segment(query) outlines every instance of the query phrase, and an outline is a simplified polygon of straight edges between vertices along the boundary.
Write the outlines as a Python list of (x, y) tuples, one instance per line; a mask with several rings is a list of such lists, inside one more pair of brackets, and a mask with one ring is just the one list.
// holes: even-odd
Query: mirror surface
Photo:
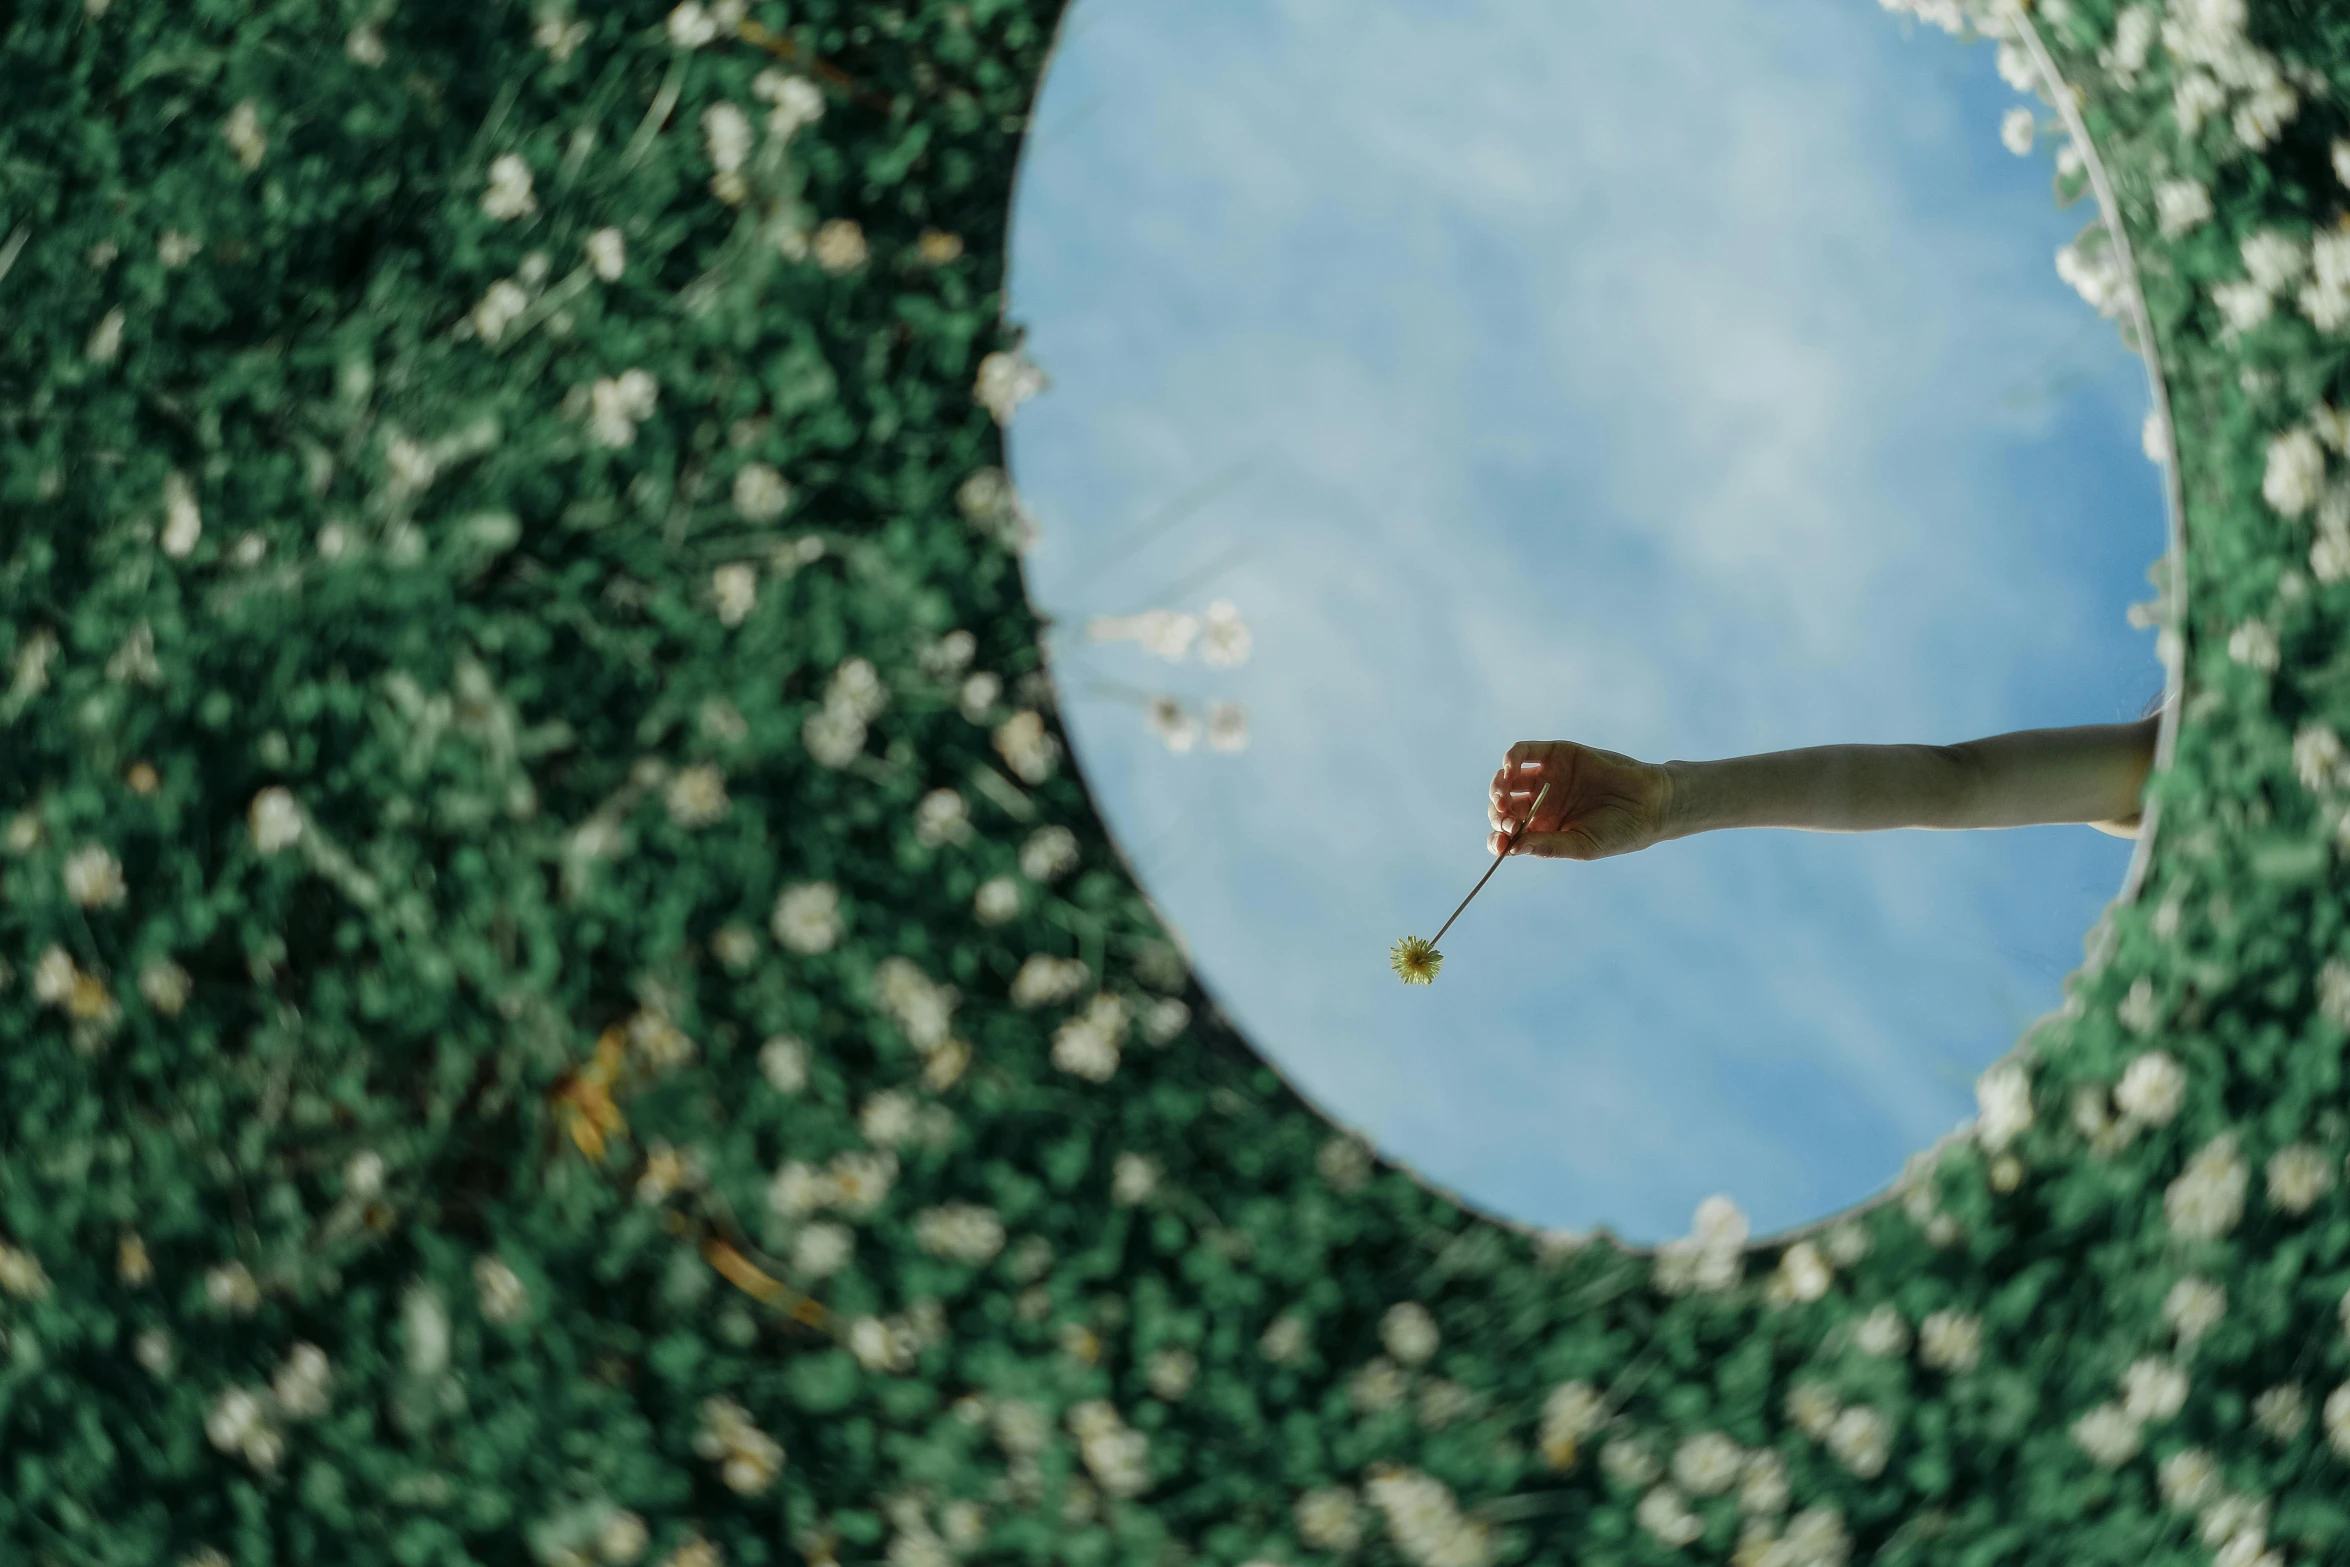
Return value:
[[(1050, 382), (1011, 422), (1010, 470), (1040, 531), (1025, 560), (1079, 765), (1110, 827), (1220, 1006), (1312, 1104), (1476, 1207), (1507, 1220), (1652, 1244), (1687, 1233), (1702, 1198), (1728, 1194), (1761, 1239), (1883, 1192), (1910, 1155), (1975, 1114), (1974, 1080), (2061, 998), (2086, 933), (2122, 886), (2133, 844), (2077, 825), (1974, 832), (1727, 830), (1591, 864), (1513, 858), (1454, 922), (1434, 985), (1405, 988), (1387, 961), (1398, 936), (1431, 935), (1487, 868), (1486, 785), (1512, 741), (1565, 738), (1651, 760), (1697, 760), (1834, 743), (1954, 742), (2011, 730), (2133, 720), (2163, 685), (2152, 633), (2126, 619), (2166, 541), (2160, 474), (2144, 453), (2145, 370), (2051, 261), (2097, 213), (2093, 194), (2061, 209), (2050, 189), (2063, 133), (2051, 110), (2002, 81), (1995, 50), (1850, 0), (1691, 0), (1668, 26), (1596, 0), (1447, 7), (1430, 0), (1079, 0), (1065, 18), (1017, 177), (1008, 311)], [(1171, 631), (1159, 648), (1090, 634), (1154, 608), (1201, 617), (1221, 599), (1244, 626)], [(2002, 146), (2002, 117), (2026, 105), (2042, 124), (2028, 157)], [(1154, 723), (1159, 694), (1187, 716)]]

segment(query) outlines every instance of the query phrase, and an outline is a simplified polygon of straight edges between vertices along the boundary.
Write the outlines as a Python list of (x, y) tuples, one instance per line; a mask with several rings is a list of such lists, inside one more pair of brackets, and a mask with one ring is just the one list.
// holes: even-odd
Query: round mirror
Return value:
[(1994, 51), (1845, 0), (1695, 4), (1671, 24), (1604, 3), (1488, 5), (1473, 23), (1426, 0), (1184, 5), (1081, 0), (1064, 20), (1017, 180), (1008, 305), (1048, 383), (1011, 425), (1011, 473), (1038, 528), (1025, 563), (1080, 767), (1112, 830), (1210, 992), (1308, 1100), (1426, 1178), (1499, 1218), (1652, 1244), (1687, 1232), (1699, 1201), (1726, 1193), (1765, 1237), (1883, 1192), (1908, 1156), (1975, 1114), (1974, 1080), (2047, 1010), (2128, 867), (2132, 843), (2079, 825), (1964, 832), (1721, 830), (1597, 862), (1512, 858), (1451, 926), (1435, 984), (1399, 985), (1390, 945), (1434, 930), (1488, 868), (1487, 784), (1513, 741), (1567, 739), (1649, 760), (1702, 760), (1831, 744), (1951, 743), (2008, 731), (2135, 720), (2163, 687), (2151, 631), (2127, 616), (2165, 542), (2161, 477), (2144, 452), (2145, 371), (2051, 261), (2098, 213), (2051, 194), (2063, 131)]

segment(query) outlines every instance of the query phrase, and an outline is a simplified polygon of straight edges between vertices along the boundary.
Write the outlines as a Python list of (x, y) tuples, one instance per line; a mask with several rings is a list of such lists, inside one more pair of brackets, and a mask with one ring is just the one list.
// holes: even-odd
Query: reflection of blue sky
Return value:
[[(1685, 1232), (1702, 1197), (1728, 1192), (1765, 1236), (1881, 1191), (1908, 1156), (1974, 1113), (1973, 1079), (2046, 1010), (2125, 871), (2131, 845), (2077, 826), (1974, 833), (1717, 832), (1596, 864), (1520, 861), (1502, 868), (1451, 930), (1438, 982), (1406, 990), (1386, 963), (1397, 936), (1432, 933), (1485, 868), (1485, 785), (1513, 740), (1564, 737), (1658, 761), (1846, 742), (1928, 742), (2133, 716), (2161, 681), (2150, 637), (2124, 622), (2164, 541), (2159, 476), (2139, 451), (2144, 372), (2052, 267), (2094, 206), (2054, 207), (2051, 144), (2026, 161), (2003, 150), (1994, 55), (1855, 0), (1691, 0), (1665, 29), (1634, 7), (1500, 0), (1465, 10), (1422, 0), (1078, 0), (1046, 80), (1014, 204), (1010, 312), (1054, 384), (1016, 417), (1010, 460), (1043, 535), (1027, 562), (1032, 598), (1064, 622), (1147, 607), (1235, 600), (1256, 633), (1251, 662), (1231, 671), (1058, 637), (1056, 661), (1079, 767), (1213, 995), (1311, 1102), (1478, 1206), (1523, 1221), (1655, 1241)], [(1101, 683), (1241, 701), (1252, 723), (1246, 752), (1169, 754)], [(1115, 553), (1139, 526), (1236, 469), (1183, 520), (1128, 556)]]

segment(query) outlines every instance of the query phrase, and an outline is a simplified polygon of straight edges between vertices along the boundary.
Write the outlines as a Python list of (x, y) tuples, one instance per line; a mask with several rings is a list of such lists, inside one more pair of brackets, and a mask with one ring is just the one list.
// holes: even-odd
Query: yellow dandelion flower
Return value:
[(1391, 952), (1391, 964), (1398, 976), (1407, 984), (1430, 984), (1441, 966), (1442, 956), (1427, 939), (1415, 936), (1408, 936), (1396, 942)]

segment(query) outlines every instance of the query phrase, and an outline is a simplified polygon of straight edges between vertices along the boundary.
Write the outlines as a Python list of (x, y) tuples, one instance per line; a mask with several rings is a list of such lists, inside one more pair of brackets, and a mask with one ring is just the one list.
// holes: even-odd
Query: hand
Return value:
[[(1504, 766), (1495, 773), (1489, 793), (1489, 852), (1589, 861), (1634, 852), (1663, 840), (1671, 799), (1671, 779), (1664, 766), (1568, 741), (1522, 741), (1510, 747)], [(1531, 822), (1525, 816), (1546, 781), (1552, 787)]]

